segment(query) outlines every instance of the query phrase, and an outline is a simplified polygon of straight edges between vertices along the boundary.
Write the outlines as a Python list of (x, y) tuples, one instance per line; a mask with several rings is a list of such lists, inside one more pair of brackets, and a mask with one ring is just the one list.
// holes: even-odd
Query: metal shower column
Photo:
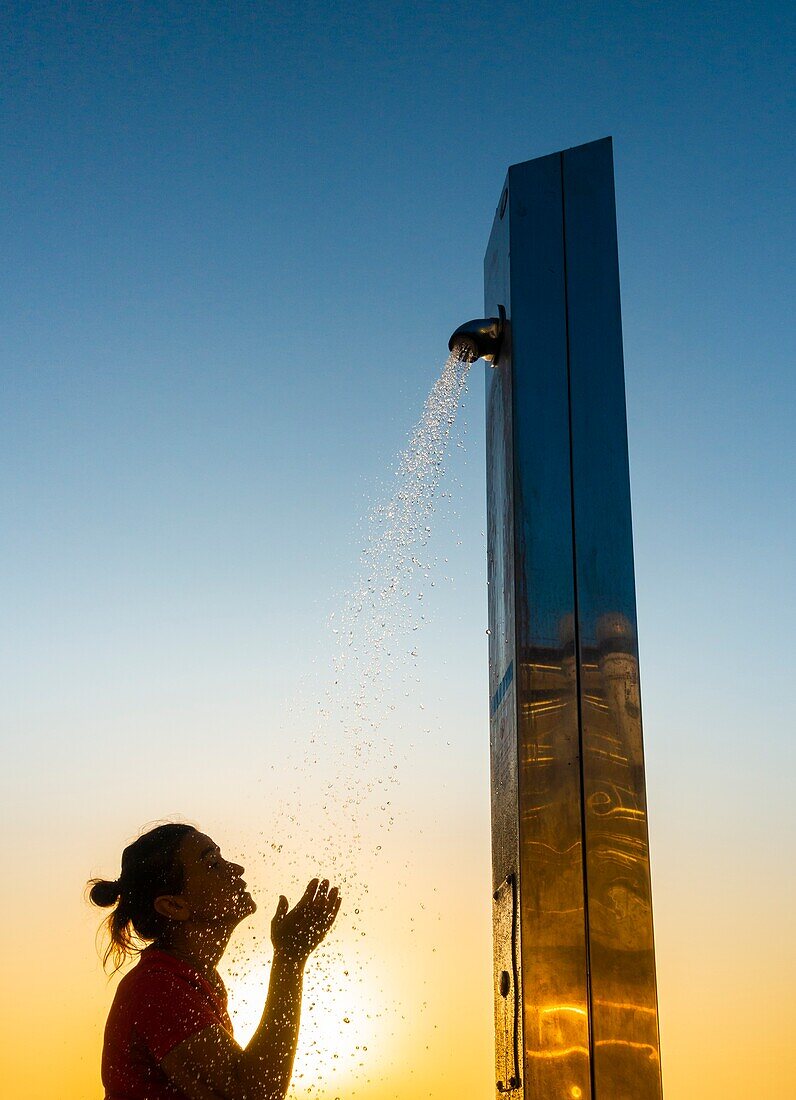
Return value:
[(661, 1084), (638, 657), (612, 150), (609, 138), (512, 166), (500, 199), (485, 259), (485, 302), (487, 318), (505, 308), (505, 335), (494, 368), (486, 367), (490, 705), (497, 1094), (534, 1100), (661, 1100)]

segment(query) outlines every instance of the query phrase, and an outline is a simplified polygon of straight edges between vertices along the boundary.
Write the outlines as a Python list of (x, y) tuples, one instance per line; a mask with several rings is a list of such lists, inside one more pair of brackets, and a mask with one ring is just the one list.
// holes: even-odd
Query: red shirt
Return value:
[(226, 990), (219, 994), (192, 966), (154, 947), (148, 947), (142, 952), (138, 963), (119, 983), (106, 1023), (102, 1061), (102, 1079), (107, 1100), (184, 1100), (185, 1094), (169, 1081), (159, 1064), (163, 1057), (181, 1042), (211, 1025), (220, 1025), (232, 1035), (233, 1031), (227, 1008)]

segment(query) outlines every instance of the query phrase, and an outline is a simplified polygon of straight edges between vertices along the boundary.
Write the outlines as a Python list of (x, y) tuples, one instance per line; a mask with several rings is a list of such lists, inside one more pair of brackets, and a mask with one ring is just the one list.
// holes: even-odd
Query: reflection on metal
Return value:
[(482, 357), (496, 365), (503, 337), (506, 314), (504, 305), (498, 304), (498, 317), (474, 319), (458, 327), (451, 336), (449, 342), (449, 350), (457, 352), (459, 358), (473, 362)]
[(497, 1091), (504, 1094), (521, 1088), (521, 1022), (518, 989), (519, 970), (517, 953), (518, 939), (518, 914), (516, 878), (512, 875), (502, 883), (493, 896), (495, 1034)]
[(611, 142), (605, 140), (511, 167), (497, 213), (485, 260), (485, 307), (492, 317), (505, 305), (506, 320), (495, 369), (487, 372), (487, 496), (490, 651), (490, 727), (495, 945), (496, 1089), (531, 1100), (559, 1097), (586, 1100), (660, 1100), (661, 1090), (640, 699)]

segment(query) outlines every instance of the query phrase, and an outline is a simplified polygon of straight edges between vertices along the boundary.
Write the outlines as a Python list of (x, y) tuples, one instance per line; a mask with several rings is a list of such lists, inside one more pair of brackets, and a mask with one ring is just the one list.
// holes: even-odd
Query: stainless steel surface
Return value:
[(661, 1095), (649, 857), (636, 631), (636, 614), (613, 169), (610, 142), (604, 141), (564, 152), (562, 159), (566, 245), (579, 664), (580, 670), (593, 1040), (593, 1071), (596, 1095), (614, 1100), (646, 1100)]
[[(519, 897), (517, 716), (516, 712), (514, 602), (514, 494), (510, 362), (504, 349), (500, 369), (486, 372), (487, 444), (488, 611), (490, 627), (489, 650), (491, 814), (492, 818), (493, 898), (500, 893), (503, 883), (513, 880)], [(506, 1082), (506, 1045), (509, 1040), (502, 1022), (505, 1009), (500, 983), (505, 953), (505, 909), (494, 909), (495, 954), (494, 1005), (496, 1028), (496, 1090), (504, 1095)], [(495, 295), (495, 306), (508, 294), (508, 223), (497, 220), (487, 255), (486, 282)], [(521, 926), (516, 918), (512, 961), (516, 971), (514, 996), (516, 1001), (522, 988)], [(522, 1011), (517, 1016), (517, 1045), (522, 1063)]]
[[(519, 913), (517, 975), (522, 1007), (516, 1031), (522, 1043), (521, 1085), (512, 1094), (536, 1100), (658, 1100), (661, 1094), (635, 623), (635, 610), (611, 148), (608, 140), (511, 167), (484, 262), (486, 312), (506, 304), (506, 335), (496, 368), (487, 372), (487, 481), (493, 885), (496, 897), (514, 880)], [(505, 995), (506, 906), (495, 902), (496, 1092), (505, 1096), (512, 1038)]]
[(493, 895), (495, 1010), (495, 1046), (496, 1086), (499, 1093), (505, 1093), (520, 1089), (522, 1052), (520, 1020), (520, 1001), (518, 985), (519, 963), (518, 955), (519, 929), (518, 894), (516, 876), (510, 875)]
[[(513, 545), (489, 547), (489, 558), (510, 554), (515, 581), (510, 600), (517, 627), (513, 660), (518, 723), (513, 750), (518, 760), (518, 796), (509, 811), (517, 821), (520, 903), (525, 1097), (590, 1096), (589, 1056), (577, 693), (572, 640), (560, 631), (575, 611), (570, 491), (565, 283), (561, 226), (562, 197), (559, 160), (556, 156), (510, 169), (504, 218), (498, 216), (487, 256), (486, 309), (493, 310), (499, 290), (503, 293), (512, 337), (497, 370), (486, 373), (490, 391), (502, 385), (512, 398), (504, 431), (510, 438), (513, 458), (510, 494), (512, 516), (503, 524), (514, 533)], [(491, 253), (509, 243), (513, 261), (503, 289), (490, 277)], [(497, 676), (500, 661), (490, 658), (490, 674)], [(489, 535), (498, 530), (497, 518), (489, 520)]]
[(500, 303), (497, 310), (498, 316), (471, 320), (458, 327), (451, 336), (448, 345), (451, 352), (456, 351), (460, 358), (475, 361), (481, 357), (496, 364), (504, 334), (505, 308)]

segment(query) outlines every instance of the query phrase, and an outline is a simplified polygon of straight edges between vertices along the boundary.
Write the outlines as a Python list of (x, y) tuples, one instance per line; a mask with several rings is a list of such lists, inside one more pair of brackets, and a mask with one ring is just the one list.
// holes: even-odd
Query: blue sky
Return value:
[[(792, 17), (786, 4), (421, 3), (7, 3), (1, 50), (4, 293), (0, 302), (2, 573), (6, 622), (3, 725), (10, 729), (20, 820), (71, 812), (49, 785), (47, 805), (31, 795), (43, 781), (39, 745), (83, 774), (102, 746), (138, 736), (151, 752), (168, 743), (174, 713), (216, 714), (217, 729), (266, 720), (270, 700), (290, 693), (303, 666), (322, 656), (318, 628), (356, 571), (361, 519), (387, 475), (444, 358), (449, 331), (481, 310), (483, 251), (507, 165), (611, 133), (615, 152), (641, 652), (659, 938), (664, 952), (687, 927), (673, 899), (696, 889), (710, 914), (714, 893), (736, 889), (728, 850), (756, 865), (761, 890), (792, 899), (793, 887), (773, 878), (771, 840), (792, 826), (793, 491), (792, 180)], [(435, 549), (449, 559), (456, 590), (437, 599), (422, 664), (424, 692), (444, 679), (469, 761), (450, 796), (451, 814), (469, 803), (485, 775), (486, 687), (482, 385), (477, 376), (465, 401), (466, 447), (451, 456), (451, 503), (442, 516)], [(98, 816), (118, 828), (109, 773)]]
[[(656, 514), (671, 506), (668, 526), (719, 554), (786, 521), (792, 341), (787, 324), (791, 197), (786, 5), (504, 4), (338, 5), (162, 4), (26, 4), (7, 7), (4, 54), (5, 152), (3, 367), (10, 379), (4, 473), (29, 568), (54, 525), (61, 553), (89, 538), (108, 562), (163, 531), (164, 509), (177, 540), (194, 535), (193, 563), (215, 571), (207, 527), (239, 543), (260, 531), (254, 513), (268, 512), (275, 571), (291, 586), (297, 549), (285, 532), (305, 518), (308, 499), (320, 510), (332, 561), (347, 551), (351, 515), (407, 430), (455, 323), (480, 309), (482, 253), (506, 164), (612, 132), (615, 142), (633, 474), (657, 486)], [(784, 543), (765, 539), (764, 556), (781, 553)], [(638, 492), (637, 527), (649, 494)]]

